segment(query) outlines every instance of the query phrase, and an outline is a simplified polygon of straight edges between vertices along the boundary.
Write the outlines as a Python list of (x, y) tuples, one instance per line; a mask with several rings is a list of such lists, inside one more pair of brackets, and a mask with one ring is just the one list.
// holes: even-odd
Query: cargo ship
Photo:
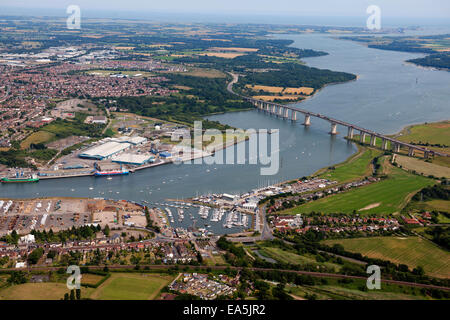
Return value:
[(26, 177), (22, 175), (23, 176), (9, 177), (5, 177), (0, 180), (3, 183), (21, 183), (34, 182), (38, 182), (39, 180), (39, 178), (35, 175), (30, 176)]
[(97, 171), (93, 174), (96, 176), (106, 176), (121, 175), (125, 175), (129, 174), (129, 171), (127, 170), (122, 169), (122, 170), (104, 171)]

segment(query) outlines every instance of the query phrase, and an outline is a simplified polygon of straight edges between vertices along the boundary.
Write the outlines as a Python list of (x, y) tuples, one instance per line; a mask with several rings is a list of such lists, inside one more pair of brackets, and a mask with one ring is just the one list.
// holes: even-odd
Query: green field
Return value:
[[(429, 201), (422, 201), (424, 202), (417, 201), (413, 201), (409, 204), (408, 205), (407, 209), (409, 209), (412, 211), (435, 211), (446, 212), (450, 213), (450, 201), (448, 200), (431, 200)], [(450, 221), (448, 222), (440, 222), (443, 223), (449, 223)]]
[(135, 274), (117, 273), (119, 274), (114, 274), (97, 289), (91, 296), (92, 299), (107, 300), (147, 300), (155, 298), (163, 287), (169, 283), (173, 278), (172, 276), (155, 274)]
[(422, 266), (427, 274), (437, 277), (450, 278), (450, 254), (431, 242), (418, 237), (409, 237), (405, 238), (395, 237), (370, 237), (368, 238), (359, 238), (347, 239), (327, 240), (323, 242), (328, 245), (333, 245), (337, 243), (343, 245), (346, 250), (353, 252), (358, 252), (366, 256), (373, 258), (377, 258), (390, 261), (394, 263), (407, 265), (412, 269), (418, 266)]
[[(0, 300), (59, 300), (64, 298), (64, 294), (70, 292), (67, 287), (66, 283), (61, 283), (50, 282), (46, 283), (27, 283), (8, 287), (0, 291)], [(81, 294), (82, 298), (86, 298), (91, 294), (94, 289), (90, 288), (81, 287)]]
[(430, 123), (410, 126), (410, 127), (404, 129), (397, 137), (401, 141), (417, 143), (427, 143), (446, 145), (450, 145), (450, 121), (442, 121), (444, 122)]
[(48, 142), (53, 139), (55, 135), (53, 133), (45, 131), (36, 131), (38, 132), (34, 132), (25, 139), (22, 141), (20, 145), (22, 149), (28, 149), (32, 143), (35, 144), (44, 143)]
[(334, 170), (330, 169), (323, 173), (320, 173), (318, 177), (327, 179), (331, 180), (335, 180), (339, 182), (345, 182), (355, 180), (361, 178), (365, 176), (371, 175), (371, 163), (373, 158), (381, 154), (381, 151), (373, 149), (364, 149), (366, 148), (360, 150), (356, 155), (352, 157), (342, 164), (336, 165)]
[(276, 247), (264, 247), (258, 250), (261, 255), (271, 258), (279, 262), (284, 263), (296, 264), (300, 265), (309, 264), (322, 264), (328, 267), (333, 268), (337, 271), (340, 270), (340, 266), (336, 264), (327, 262), (321, 263), (316, 262), (314, 258), (296, 254), (296, 253), (292, 252)]
[(329, 213), (351, 213), (355, 210), (361, 213), (374, 214), (389, 214), (398, 212), (404, 207), (411, 196), (416, 192), (426, 186), (434, 184), (433, 180), (420, 176), (410, 174), (393, 166), (390, 170), (389, 178), (339, 194), (333, 195), (314, 201), (309, 202), (303, 205), (281, 212), (291, 214), (316, 212)]

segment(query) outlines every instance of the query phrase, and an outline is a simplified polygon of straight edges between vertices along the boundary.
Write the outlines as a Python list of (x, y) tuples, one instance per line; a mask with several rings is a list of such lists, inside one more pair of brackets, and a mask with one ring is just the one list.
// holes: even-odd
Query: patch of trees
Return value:
[(241, 246), (237, 246), (232, 242), (228, 241), (225, 236), (221, 236), (217, 242), (217, 246), (221, 249), (226, 251), (225, 258), (227, 262), (234, 266), (243, 267), (250, 265), (249, 257), (247, 256), (243, 247)]
[(183, 85), (192, 89), (187, 90), (183, 90), (183, 95), (174, 95), (166, 97), (151, 96), (129, 97), (121, 97), (117, 99), (117, 106), (122, 109), (126, 109), (133, 113), (144, 116), (153, 117), (169, 121), (173, 121), (191, 125), (197, 120), (203, 120), (203, 127), (204, 129), (213, 128), (217, 128), (223, 130), (231, 128), (229, 125), (223, 125), (216, 121), (212, 121), (204, 120), (203, 117), (211, 114), (232, 111), (250, 109), (254, 107), (248, 102), (236, 100), (236, 96), (233, 95), (226, 90), (226, 79), (222, 78), (205, 78), (180, 75), (169, 75), (170, 80), (169, 85)]
[(39, 260), (43, 255), (44, 251), (43, 248), (37, 248), (34, 250), (28, 255), (27, 260), (29, 264), (37, 264)]
[(73, 289), (69, 292), (71, 293), (65, 293), (64, 296), (64, 300), (81, 300), (81, 289)]
[(27, 278), (25, 273), (22, 271), (13, 271), (7, 281), (8, 283), (13, 284), (22, 284), (27, 282)]
[(48, 161), (52, 159), (58, 152), (57, 150), (53, 149), (46, 148), (44, 149), (40, 149), (29, 153), (29, 157), (30, 156), (35, 159)]
[(7, 151), (0, 151), (0, 164), (6, 165), (7, 166), (11, 168), (31, 168), (36, 169), (36, 167), (25, 160), (27, 153), (25, 150), (22, 150), (13, 148)]
[(432, 241), (449, 250), (450, 250), (450, 227), (442, 227), (438, 226), (432, 228), (425, 231), (427, 234), (432, 235)]
[(422, 47), (418, 42), (410, 40), (406, 40), (402, 39), (400, 40), (395, 40), (389, 43), (377, 44), (369, 44), (368, 46), (369, 48), (373, 48), (385, 50), (399, 51), (408, 52), (431, 53), (436, 52), (431, 48)]
[(9, 235), (6, 235), (0, 238), (0, 241), (3, 241), (9, 244), (18, 244), (18, 239), (19, 241), (20, 235), (15, 231), (17, 230), (13, 230)]
[(274, 204), (276, 199), (288, 197), (293, 195), (292, 192), (285, 192), (287, 193), (282, 193), (274, 195), (268, 196), (260, 200), (258, 204), (262, 204), (268, 201), (272, 205)]
[(442, 185), (435, 185), (428, 187), (424, 188), (414, 195), (412, 199), (416, 201), (426, 201), (434, 199), (446, 200), (450, 200), (450, 189)]
[(263, 72), (253, 73), (248, 74), (246, 77), (242, 77), (239, 82), (239, 85), (244, 86), (247, 84), (254, 85), (259, 85), (283, 87), (311, 87), (317, 90), (330, 83), (337, 83), (344, 82), (356, 79), (356, 75), (343, 72), (337, 72), (329, 70), (315, 68), (293, 63), (286, 63), (278, 66), (279, 70)]
[(59, 118), (51, 123), (41, 128), (41, 130), (53, 133), (59, 139), (68, 137), (74, 135), (79, 136), (102, 137), (102, 132), (105, 126), (106, 125), (100, 124), (90, 124), (84, 123), (87, 115), (82, 113), (76, 113), (75, 118), (70, 120), (64, 119)]
[(160, 227), (156, 225), (154, 225), (154, 221), (151, 219), (150, 214), (147, 205), (144, 210), (145, 210), (145, 214), (147, 223), (146, 228), (151, 229), (158, 233), (160, 232)]
[(432, 67), (442, 69), (450, 70), (450, 54), (448, 53), (440, 53), (436, 54), (432, 54), (422, 58), (411, 59), (407, 61), (421, 66), (429, 67)]
[(95, 236), (96, 232), (102, 231), (99, 225), (95, 226), (91, 225), (92, 226), (82, 226), (77, 228), (73, 226), (71, 229), (63, 230), (55, 233), (51, 228), (48, 232), (44, 230), (42, 231), (36, 230), (32, 230), (31, 233), (35, 236), (36, 242), (40, 243), (55, 242), (65, 242), (69, 240), (80, 240), (91, 239)]

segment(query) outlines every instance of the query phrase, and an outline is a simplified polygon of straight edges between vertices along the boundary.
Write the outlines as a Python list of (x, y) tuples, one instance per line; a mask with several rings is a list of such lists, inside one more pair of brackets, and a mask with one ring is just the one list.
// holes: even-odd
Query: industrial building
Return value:
[(126, 150), (130, 148), (134, 145), (138, 145), (143, 143), (147, 141), (147, 139), (142, 137), (131, 137), (123, 136), (118, 138), (108, 138), (104, 139), (97, 145), (91, 148), (90, 148), (79, 154), (79, 157), (82, 158), (100, 160), (108, 159), (117, 154)]
[(153, 155), (147, 154), (136, 154), (124, 153), (119, 155), (118, 155), (111, 158), (111, 161), (116, 163), (134, 165), (142, 165), (153, 162), (155, 161), (155, 157)]
[(79, 154), (80, 159), (81, 158), (93, 159), (100, 160), (107, 159), (118, 153), (123, 151), (131, 147), (131, 144), (127, 143), (123, 143), (110, 141), (99, 145), (89, 149), (84, 152)]
[(92, 123), (95, 124), (106, 124), (107, 122), (107, 118), (104, 116), (94, 116), (92, 119)]

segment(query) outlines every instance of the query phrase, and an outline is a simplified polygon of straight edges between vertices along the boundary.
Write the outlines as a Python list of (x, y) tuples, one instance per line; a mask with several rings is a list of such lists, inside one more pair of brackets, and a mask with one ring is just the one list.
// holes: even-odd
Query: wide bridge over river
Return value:
[(367, 135), (371, 138), (369, 144), (376, 147), (377, 139), (381, 139), (381, 148), (384, 150), (392, 149), (393, 152), (400, 152), (401, 148), (407, 149), (409, 156), (414, 156), (415, 152), (418, 151), (422, 152), (425, 158), (436, 155), (449, 157), (448, 154), (428, 149), (428, 148), (407, 143), (391, 137), (386, 136), (368, 129), (363, 128), (356, 125), (321, 114), (301, 109), (293, 106), (260, 100), (249, 97), (243, 96), (234, 92), (232, 89), (233, 84), (237, 82), (238, 76), (232, 73), (233, 79), (228, 85), (227, 89), (232, 93), (239, 96), (245, 100), (250, 102), (258, 108), (258, 109), (277, 116), (294, 121), (298, 120), (299, 116), (304, 116), (304, 120), (303, 125), (307, 126), (311, 126), (311, 117), (319, 118), (329, 122), (331, 127), (329, 134), (335, 135), (338, 133), (337, 126), (339, 125), (347, 128), (347, 139), (353, 139), (355, 132), (359, 132), (359, 138), (361, 143), (365, 143)]

